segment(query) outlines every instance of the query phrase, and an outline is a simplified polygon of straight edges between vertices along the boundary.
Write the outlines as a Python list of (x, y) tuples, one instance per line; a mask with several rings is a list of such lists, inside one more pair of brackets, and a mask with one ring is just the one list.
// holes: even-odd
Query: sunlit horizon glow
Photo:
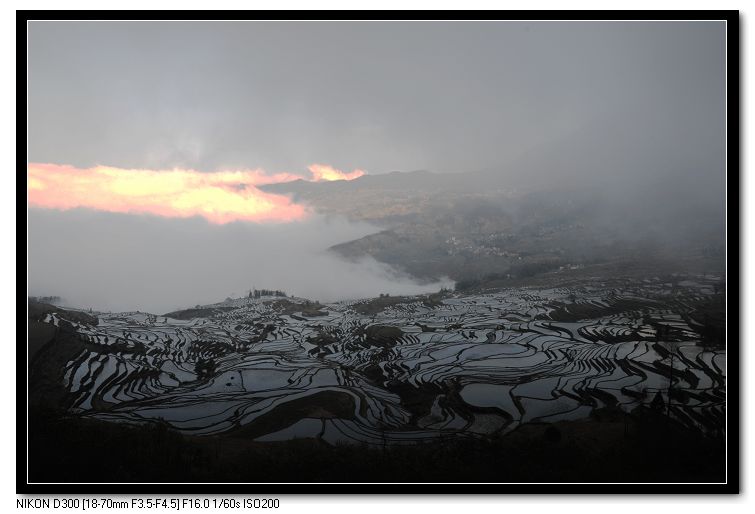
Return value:
[(81, 169), (66, 165), (30, 163), (28, 167), (28, 206), (55, 209), (87, 208), (109, 212), (144, 214), (181, 218), (200, 216), (213, 223), (222, 224), (237, 221), (270, 222), (288, 222), (303, 219), (309, 214), (305, 206), (295, 203), (286, 196), (262, 192), (256, 185), (298, 180), (298, 175), (283, 173), (268, 175), (262, 170), (225, 171), (210, 173), (182, 169), (162, 170), (126, 169), (104, 166)]
[[(28, 168), (28, 205), (34, 207), (57, 209), (87, 208), (109, 212), (144, 214), (182, 218), (201, 216), (213, 223), (222, 224), (237, 221), (270, 222), (289, 222), (306, 218), (309, 213), (305, 206), (293, 202), (288, 196), (264, 192), (255, 186), (286, 182), (302, 179), (301, 175), (286, 173), (269, 174), (261, 169), (208, 172), (178, 168), (167, 170), (127, 169), (105, 166), (87, 168), (45, 163), (29, 163)], [(311, 181), (352, 180), (366, 174), (360, 169), (347, 173), (327, 165), (313, 164), (308, 168), (312, 175)]]
[(323, 181), (352, 180), (356, 179), (366, 174), (365, 170), (356, 169), (350, 173), (346, 173), (340, 170), (334, 168), (328, 165), (318, 164), (311, 164), (308, 168), (311, 173), (312, 173), (313, 177), (312, 181), (318, 182)]

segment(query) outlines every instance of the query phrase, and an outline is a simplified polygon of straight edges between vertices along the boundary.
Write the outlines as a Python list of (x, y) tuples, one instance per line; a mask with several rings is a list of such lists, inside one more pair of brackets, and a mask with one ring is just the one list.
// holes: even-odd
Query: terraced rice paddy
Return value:
[[(212, 315), (185, 320), (142, 313), (99, 314), (98, 326), (74, 324), (86, 348), (66, 365), (64, 379), (73, 410), (84, 416), (123, 422), (164, 421), (183, 433), (199, 435), (235, 432), (262, 441), (317, 437), (329, 443), (406, 444), (442, 437), (477, 437), (511, 430), (523, 423), (586, 418), (599, 407), (617, 407), (627, 412), (652, 403), (683, 423), (705, 431), (725, 429), (726, 351), (704, 349), (694, 317), (689, 316), (694, 304), (712, 296), (715, 279), (699, 277), (673, 285), (662, 280), (595, 282), (582, 288), (514, 289), (488, 294), (448, 296), (439, 302), (425, 302), (423, 297), (410, 298), (370, 315), (358, 314), (355, 302), (330, 303), (317, 312), (291, 305), (303, 299), (238, 299), (207, 307)], [(61, 320), (53, 313), (45, 321), (58, 324)]]

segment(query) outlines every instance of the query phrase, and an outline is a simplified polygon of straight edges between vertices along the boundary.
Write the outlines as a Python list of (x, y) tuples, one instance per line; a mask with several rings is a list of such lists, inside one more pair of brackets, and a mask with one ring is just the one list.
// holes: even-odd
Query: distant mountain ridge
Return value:
[[(667, 202), (667, 198), (680, 194), (685, 185), (673, 183), (649, 183), (638, 189), (599, 178), (586, 182), (546, 180), (541, 172), (543, 160), (533, 159), (514, 171), (490, 170), (465, 173), (399, 172), (363, 176), (354, 180), (315, 183), (302, 180), (261, 186), (264, 191), (290, 195), (294, 201), (310, 205), (318, 212), (370, 223), (382, 228), (381, 232), (329, 248), (344, 258), (357, 260), (369, 256), (422, 280), (433, 280), (448, 276), (457, 281), (478, 281), (486, 276), (522, 278), (568, 266), (603, 263), (634, 256), (640, 259), (699, 256), (723, 245), (723, 218), (702, 208), (694, 202)], [(576, 175), (574, 162), (563, 167)]]

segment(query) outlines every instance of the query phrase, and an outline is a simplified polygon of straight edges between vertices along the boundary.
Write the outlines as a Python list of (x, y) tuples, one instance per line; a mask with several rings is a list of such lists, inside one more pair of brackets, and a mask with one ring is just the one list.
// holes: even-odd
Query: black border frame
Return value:
[[(335, 11), (331, 10), (313, 11), (218, 11), (186, 10), (182, 11), (26, 10), (16, 10), (16, 56), (17, 106), (22, 104), (21, 92), (27, 92), (27, 22), (35, 20), (208, 20), (250, 19), (261, 20), (303, 19), (310, 20), (356, 19), (367, 20), (651, 20), (669, 21), (718, 20), (727, 22), (726, 44), (727, 102), (727, 214), (727, 249), (727, 361), (735, 364), (727, 368), (727, 483), (576, 483), (566, 484), (544, 483), (412, 483), (406, 484), (384, 483), (281, 483), (277, 484), (243, 483), (232, 484), (196, 483), (45, 484), (27, 482), (27, 435), (26, 400), (27, 382), (26, 341), (22, 336), (27, 323), (27, 311), (21, 307), (27, 304), (26, 280), (17, 280), (16, 386), (16, 494), (285, 494), (524, 494), (722, 494), (740, 493), (740, 424), (741, 348), (740, 339), (741, 307), (740, 274), (742, 263), (740, 256), (741, 229), (739, 223), (741, 200), (740, 142), (741, 134), (740, 103), (740, 13), (735, 10), (653, 10), (491, 11), (487, 10), (467, 11)], [(27, 176), (26, 172), (27, 140), (26, 109), (17, 109), (17, 116), (17, 141), (17, 234), (26, 234)], [(28, 249), (25, 245), (23, 250), (24, 262), (28, 261)]]

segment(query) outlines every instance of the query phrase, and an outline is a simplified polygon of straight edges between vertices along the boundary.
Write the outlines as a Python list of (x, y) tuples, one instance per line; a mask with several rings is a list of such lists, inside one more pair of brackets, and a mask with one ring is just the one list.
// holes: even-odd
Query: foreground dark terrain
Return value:
[(646, 276), (642, 267), (627, 275), (605, 278), (605, 267), (567, 269), (537, 277), (526, 287), (491, 283), (491, 287), (410, 297), (391, 297), (327, 304), (266, 293), (165, 314), (84, 312), (30, 301), (30, 468), (32, 481), (246, 481), (259, 482), (385, 481), (518, 482), (541, 481), (724, 482), (726, 416), (725, 283), (718, 273), (693, 273)]
[(357, 445), (330, 445), (310, 439), (263, 443), (235, 435), (206, 437), (184, 436), (162, 424), (133, 426), (83, 419), (50, 411), (32, 411), (30, 438), (30, 482), (43, 482), (358, 482), (723, 482), (725, 478), (725, 441), (722, 436), (705, 435), (669, 421), (663, 414), (648, 410), (637, 411), (630, 415), (606, 409), (585, 420), (550, 424), (534, 423), (523, 426), (506, 435), (482, 439), (444, 440), (410, 446), (390, 446), (379, 448)]

